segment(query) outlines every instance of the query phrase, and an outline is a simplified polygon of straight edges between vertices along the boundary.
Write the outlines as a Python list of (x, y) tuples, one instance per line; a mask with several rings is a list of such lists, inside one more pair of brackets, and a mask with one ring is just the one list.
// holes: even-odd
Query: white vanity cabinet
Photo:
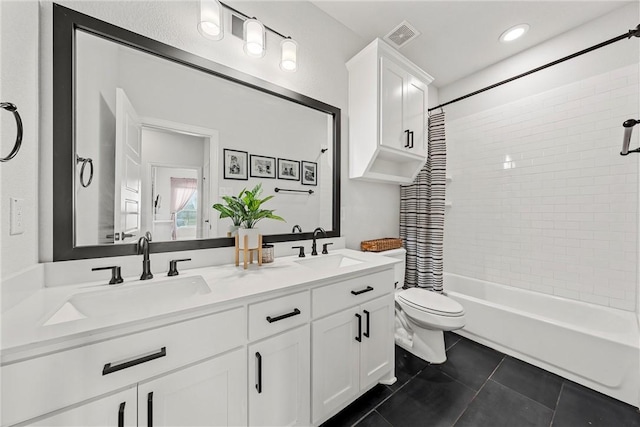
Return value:
[(242, 425), (246, 424), (246, 395), (244, 385), (246, 381), (245, 356), (244, 348), (196, 364), (149, 381), (142, 382), (123, 391), (83, 403), (39, 420), (31, 425), (44, 427), (97, 426), (127, 427), (142, 426), (213, 426)]
[(138, 426), (168, 427), (175, 426), (237, 426), (246, 424), (246, 357), (244, 347), (221, 356), (215, 357), (156, 379), (138, 384)]
[(349, 74), (349, 104), (350, 178), (395, 183), (411, 183), (426, 161), (427, 151), (427, 133), (428, 85), (432, 82), (433, 78), (380, 39), (376, 39), (347, 63)]
[(249, 426), (282, 426), (309, 425), (310, 411), (310, 363), (309, 326), (305, 325), (296, 329), (253, 344), (249, 346)]
[[(145, 394), (126, 402), (125, 411), (133, 410), (135, 414), (147, 409), (136, 407), (136, 399), (141, 406), (149, 392), (153, 391), (158, 403), (153, 406), (158, 420), (169, 420), (167, 425), (189, 425), (181, 421), (181, 417), (191, 420), (193, 415), (180, 412), (186, 398), (192, 398), (190, 405), (201, 407), (206, 413), (228, 411), (228, 420), (238, 420), (237, 424), (246, 424), (246, 354), (243, 346), (246, 342), (246, 311), (243, 306), (167, 324), (157, 327), (94, 342), (8, 364), (2, 365), (2, 383), (12, 385), (11, 392), (2, 392), (2, 425), (11, 425), (29, 420), (40, 422), (38, 417), (46, 417), (49, 413), (52, 425), (59, 419), (65, 425), (91, 425), (119, 425), (111, 421), (119, 409), (119, 395), (114, 403), (110, 396), (117, 391), (134, 387), (134, 392)], [(230, 407), (218, 408), (206, 393), (214, 389), (225, 395)], [(129, 416), (125, 416), (125, 425), (137, 425)], [(203, 418), (194, 425), (210, 424), (208, 418)], [(234, 384), (223, 384), (234, 379)]]
[(394, 304), (393, 292), (394, 288), (393, 275), (390, 270), (314, 289), (313, 300), (314, 318), (339, 310), (338, 312), (312, 321), (312, 344), (313, 424), (318, 424), (333, 415), (361, 394), (382, 380), (393, 381), (394, 359), (393, 316)]
[(41, 419), (30, 425), (40, 427), (59, 427), (82, 426), (104, 426), (133, 427), (137, 426), (137, 398), (136, 387), (134, 386), (126, 390), (94, 400), (92, 400), (70, 409), (61, 411)]
[(310, 335), (309, 331), (310, 309), (310, 295), (307, 291), (295, 293), (256, 303), (249, 306), (249, 336), (258, 340), (248, 346), (248, 362), (249, 426), (262, 426), (309, 425), (310, 415)]
[[(197, 306), (162, 316), (112, 324), (95, 322), (99, 327), (87, 324), (84, 332), (42, 340), (37, 346), (9, 347), (3, 353), (1, 368), (2, 384), (0, 425), (71, 426), (232, 426), (319, 425), (379, 382), (390, 384), (395, 380), (393, 327), (394, 321), (394, 274), (391, 259), (344, 250), (340, 257), (354, 262), (346, 266), (332, 267), (335, 258), (318, 256), (313, 261), (328, 265), (328, 272), (290, 260), (292, 270), (278, 269), (262, 269), (255, 276), (233, 283), (239, 293), (214, 304)], [(75, 320), (58, 327), (72, 329), (84, 326)], [(229, 291), (228, 283), (212, 291)], [(247, 291), (247, 285), (257, 285), (258, 291)], [(59, 303), (55, 300), (50, 311), (55, 311)], [(54, 330), (34, 329), (41, 334)], [(282, 274), (303, 276), (300, 280)]]

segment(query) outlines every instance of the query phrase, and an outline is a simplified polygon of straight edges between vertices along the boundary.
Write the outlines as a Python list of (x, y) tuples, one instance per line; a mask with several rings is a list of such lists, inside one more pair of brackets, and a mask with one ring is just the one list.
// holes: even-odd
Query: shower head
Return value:
[(640, 148), (635, 149), (633, 150), (629, 150), (629, 146), (630, 144), (633, 127), (640, 122), (640, 120), (629, 119), (624, 122), (623, 125), (625, 129), (623, 139), (623, 143), (622, 150), (620, 154), (624, 156), (628, 155), (631, 152), (640, 152)]

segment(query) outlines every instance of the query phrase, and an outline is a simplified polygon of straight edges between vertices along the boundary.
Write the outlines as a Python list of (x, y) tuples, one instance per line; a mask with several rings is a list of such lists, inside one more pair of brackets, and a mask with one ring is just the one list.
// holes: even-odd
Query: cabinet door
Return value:
[(138, 426), (209, 426), (246, 425), (246, 362), (244, 349), (240, 349), (215, 357), (148, 382), (138, 384)]
[(406, 124), (404, 123), (405, 95), (406, 78), (407, 74), (406, 71), (396, 64), (386, 58), (381, 57), (380, 101), (380, 144), (393, 148), (404, 150), (408, 148), (408, 138)]
[(394, 315), (394, 300), (392, 295), (388, 295), (362, 305), (361, 309), (363, 326), (363, 336), (360, 351), (360, 388), (364, 389), (377, 382), (391, 369), (394, 361), (394, 339), (393, 335)]
[(261, 425), (272, 426), (308, 425), (310, 416), (310, 347), (309, 326), (305, 325), (298, 328), (253, 344), (249, 346), (248, 368), (249, 402), (249, 424), (253, 426)]
[(313, 406), (313, 424), (317, 423), (352, 399), (359, 391), (359, 362), (360, 342), (357, 342), (359, 321), (355, 314), (361, 315), (359, 309), (355, 307), (314, 322), (312, 326), (313, 366)]
[(137, 425), (136, 414), (137, 395), (135, 385), (130, 388), (121, 392), (82, 404), (73, 408), (42, 419), (32, 424), (34, 426), (60, 427), (81, 426), (94, 426), (133, 427)]
[(416, 154), (426, 156), (427, 152), (426, 133), (426, 121), (428, 94), (428, 86), (413, 76), (409, 75), (407, 79), (406, 91), (405, 118), (405, 127), (411, 131), (410, 140), (409, 151)]

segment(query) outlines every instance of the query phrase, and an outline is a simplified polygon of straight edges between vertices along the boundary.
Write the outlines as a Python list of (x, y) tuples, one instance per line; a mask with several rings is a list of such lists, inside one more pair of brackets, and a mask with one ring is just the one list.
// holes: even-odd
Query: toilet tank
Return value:
[(399, 248), (381, 252), (378, 254), (385, 256), (402, 260), (400, 263), (395, 264), (394, 276), (395, 286), (396, 288), (400, 288), (404, 286), (404, 282), (406, 262), (406, 250), (403, 248)]

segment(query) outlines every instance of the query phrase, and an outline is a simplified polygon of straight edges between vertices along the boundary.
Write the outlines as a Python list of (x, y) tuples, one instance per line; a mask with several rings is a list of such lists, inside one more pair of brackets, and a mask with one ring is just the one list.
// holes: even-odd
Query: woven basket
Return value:
[(361, 251), (379, 252), (393, 249), (402, 248), (402, 240), (398, 238), (383, 238), (381, 239), (369, 240), (361, 242)]

